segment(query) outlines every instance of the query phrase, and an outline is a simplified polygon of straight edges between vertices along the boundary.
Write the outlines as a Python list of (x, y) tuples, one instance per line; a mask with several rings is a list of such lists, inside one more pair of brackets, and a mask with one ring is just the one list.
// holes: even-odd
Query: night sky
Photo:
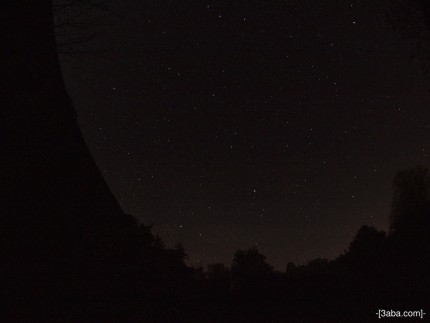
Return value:
[(65, 80), (79, 116), (79, 124), (90, 149), (108, 183), (124, 210), (154, 227), (170, 247), (180, 240), (188, 252), (192, 264), (231, 263), (234, 250), (256, 245), (276, 269), (283, 270), (288, 262), (303, 263), (318, 257), (334, 258), (346, 248), (361, 225), (368, 224), (387, 230), (393, 178), (398, 170), (428, 163), (430, 148), (430, 85), (416, 64), (409, 62), (410, 46), (395, 35), (385, 21), (384, 1), (366, 1), (207, 1), (111, 0), (111, 13), (102, 15), (99, 21), (109, 21), (110, 27), (91, 45), (97, 52), (87, 56), (62, 56)]

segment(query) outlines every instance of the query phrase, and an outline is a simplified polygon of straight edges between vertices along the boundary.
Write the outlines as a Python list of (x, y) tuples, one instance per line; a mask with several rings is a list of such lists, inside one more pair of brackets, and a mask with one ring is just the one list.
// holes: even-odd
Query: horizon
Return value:
[[(329, 2), (315, 6), (308, 1), (275, 2), (270, 4), (244, 3), (237, 6), (223, 3), (160, 4), (152, 0), (143, 4), (130, 0), (125, 2), (112, 1), (110, 6), (115, 15), (103, 14), (100, 21), (109, 21), (111, 25), (93, 45), (96, 53), (81, 57), (61, 56), (67, 86), (78, 113), (78, 120), (85, 139), (103, 175), (124, 211), (153, 226), (169, 246), (182, 241), (193, 261), (229, 263), (234, 250), (258, 244), (272, 265), (281, 269), (289, 261), (303, 263), (316, 257), (333, 258), (344, 250), (362, 224), (387, 230), (393, 179), (397, 171), (421, 164), (428, 165), (429, 143), (426, 139), (430, 117), (426, 104), (430, 98), (428, 83), (417, 64), (408, 62), (411, 48), (390, 27), (385, 18), (385, 6), (369, 1), (345, 3)], [(107, 52), (97, 53), (99, 48), (109, 48)]]

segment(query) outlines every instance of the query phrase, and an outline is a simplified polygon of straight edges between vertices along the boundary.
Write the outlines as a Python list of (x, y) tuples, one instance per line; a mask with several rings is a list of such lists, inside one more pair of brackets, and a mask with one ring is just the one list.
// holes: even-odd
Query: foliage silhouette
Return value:
[(411, 51), (410, 60), (417, 62), (421, 68), (425, 77), (430, 78), (430, 46), (429, 42), (430, 38), (430, 3), (425, 0), (390, 0), (390, 4), (387, 11), (387, 22), (392, 26), (393, 30), (399, 34), (401, 38), (410, 43)]
[(409, 170), (399, 172), (396, 176), (394, 182), (394, 192), (391, 215), (391, 226), (390, 228), (391, 234), (404, 234), (412, 237), (417, 235), (424, 236), (429, 233), (430, 219), (430, 178), (428, 173), (428, 169), (421, 166), (418, 166)]
[(233, 280), (239, 279), (245, 276), (251, 276), (264, 275), (271, 272), (273, 269), (270, 265), (265, 262), (265, 256), (259, 253), (258, 248), (254, 246), (246, 250), (237, 250), (234, 255), (234, 259), (231, 268), (232, 276)]
[[(3, 36), (2, 71), (0, 75), (2, 135), (1, 184), (2, 207), (0, 215), (0, 300), (5, 309), (1, 314), (3, 321), (55, 321), (234, 322), (304, 322), (372, 321), (378, 309), (422, 309), (429, 313), (430, 285), (429, 180), (427, 168), (419, 167), (398, 173), (395, 179), (390, 234), (363, 225), (343, 255), (334, 260), (316, 259), (302, 265), (288, 264), (285, 273), (275, 272), (256, 247), (236, 251), (230, 269), (221, 264), (209, 265), (206, 271), (186, 265), (187, 256), (185, 248), (179, 243), (174, 250), (166, 248), (162, 240), (151, 232), (152, 226), (138, 225), (132, 216), (124, 214), (102, 177), (81, 135), (72, 103), (66, 92), (58, 61), (50, 1), (7, 1), (2, 7), (1, 21), (9, 27), (10, 34)], [(41, 33), (32, 32), (36, 27)]]

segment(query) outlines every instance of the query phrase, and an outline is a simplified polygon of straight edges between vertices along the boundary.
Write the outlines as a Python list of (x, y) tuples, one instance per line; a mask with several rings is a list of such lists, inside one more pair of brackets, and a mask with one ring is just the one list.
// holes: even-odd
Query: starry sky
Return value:
[(430, 119), (430, 86), (417, 65), (409, 62), (410, 46), (395, 34), (385, 20), (385, 2), (333, 0), (318, 2), (307, 0), (275, 1), (207, 1), (111, 0), (109, 13), (101, 15), (98, 21), (107, 22), (108, 28), (91, 44), (94, 54), (61, 56), (65, 80), (79, 116), (79, 124), (90, 149), (105, 178), (124, 210), (153, 227), (170, 247), (181, 240), (193, 265), (223, 262), (230, 265), (235, 250), (256, 245), (276, 269), (283, 270), (289, 261), (301, 264), (318, 257), (334, 258), (346, 248), (360, 226), (366, 224), (387, 230), (393, 178), (398, 170), (428, 163)]

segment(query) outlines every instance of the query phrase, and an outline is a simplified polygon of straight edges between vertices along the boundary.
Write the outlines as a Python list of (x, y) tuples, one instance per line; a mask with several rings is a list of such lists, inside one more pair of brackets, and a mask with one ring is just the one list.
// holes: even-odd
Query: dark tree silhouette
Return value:
[(215, 264), (211, 264), (207, 266), (207, 271), (206, 275), (208, 280), (213, 281), (224, 280), (230, 277), (230, 269), (222, 263), (217, 263)]
[(386, 245), (386, 235), (384, 231), (379, 231), (375, 228), (364, 225), (359, 230), (353, 240), (350, 244), (347, 252), (347, 256), (355, 260), (353, 261), (359, 262), (365, 264), (368, 262), (374, 262), (380, 257), (384, 256), (384, 249)]
[[(137, 235), (134, 220), (124, 214), (100, 173), (84, 141), (76, 120), (77, 116), (64, 85), (57, 52), (53, 19), (53, 7), (51, 1), (14, 0), (3, 2), (1, 11), (2, 37), (0, 88), (2, 101), (0, 106), (1, 134), (1, 175), (0, 194), (2, 201), (0, 224), (1, 247), (0, 251), (1, 289), (2, 303), (11, 310), (19, 308), (15, 315), (30, 316), (36, 311), (50, 316), (76, 314), (89, 315), (87, 311), (104, 307), (107, 311), (114, 308), (108, 304), (115, 301), (109, 295), (116, 293), (120, 298), (121, 284), (129, 284), (128, 279), (118, 279), (123, 275), (133, 276), (120, 270), (122, 259), (131, 256), (123, 251)], [(87, 310), (78, 311), (72, 310), (78, 306)]]
[(393, 205), (391, 215), (391, 229), (389, 239), (391, 266), (396, 269), (390, 271), (393, 277), (393, 286), (397, 286), (396, 293), (398, 296), (402, 292), (410, 295), (411, 302), (419, 303), (423, 304), (424, 299), (428, 299), (430, 287), (430, 176), (427, 168), (420, 166), (411, 169), (399, 172), (396, 176), (394, 182), (394, 188)]
[(297, 271), (297, 266), (293, 263), (292, 262), (288, 262), (287, 266), (286, 267), (286, 274), (289, 275), (294, 275)]
[(225, 301), (229, 300), (230, 289), (231, 275), (230, 269), (220, 262), (215, 264), (211, 264), (207, 266), (206, 276), (207, 286), (208, 292), (212, 299), (213, 298), (220, 299)]
[(427, 0), (391, 0), (390, 5), (387, 11), (387, 21), (400, 36), (403, 39), (409, 42), (411, 46), (411, 51), (410, 60), (416, 61), (420, 65), (425, 76), (429, 78), (430, 76), (430, 4)]
[(430, 221), (430, 178), (428, 169), (421, 166), (418, 166), (409, 170), (399, 172), (395, 177), (393, 184), (394, 188), (392, 205), (392, 209), (390, 217), (391, 222), (390, 227), (391, 234), (396, 234), (405, 235), (412, 240), (414, 236), (423, 236), (430, 233), (429, 227)]
[(271, 276), (273, 269), (265, 260), (266, 257), (259, 252), (256, 246), (254, 246), (246, 250), (238, 250), (235, 252), (233, 261), (231, 266), (232, 294), (233, 299), (243, 306), (249, 307), (250, 313), (255, 311), (258, 313), (267, 312), (268, 306), (272, 300), (271, 293), (272, 289)]
[(57, 39), (57, 47), (60, 54), (92, 54), (100, 52), (100, 49), (96, 50), (91, 44), (93, 40), (99, 38), (109, 25), (106, 21), (106, 14), (112, 17), (113, 13), (108, 10), (109, 0), (53, 0), (55, 34)]
[(258, 251), (257, 247), (254, 246), (246, 250), (237, 250), (234, 255), (233, 264), (232, 262), (231, 268), (232, 276), (233, 280), (239, 279), (239, 277), (260, 275), (270, 273), (274, 268), (265, 262), (266, 257)]
[[(0, 107), (1, 162), (0, 259), (0, 300), (5, 310), (1, 313), (3, 321), (196, 321), (206, 308), (224, 315), (217, 321), (226, 321), (236, 315), (233, 321), (345, 321), (345, 313), (367, 318), (373, 315), (375, 307), (402, 305), (405, 309), (428, 305), (430, 286), (429, 176), (427, 169), (420, 167), (401, 172), (395, 177), (390, 236), (386, 238), (384, 233), (370, 227), (362, 227), (343, 256), (332, 262), (318, 258), (303, 266), (288, 266), (288, 275), (276, 273), (256, 247), (236, 251), (230, 273), (227, 267), (218, 264), (208, 268), (206, 282), (209, 289), (200, 288), (202, 272), (186, 266), (187, 253), (180, 243), (174, 250), (166, 249), (161, 239), (151, 233), (151, 226), (137, 225), (132, 217), (124, 214), (102, 177), (83, 139), (76, 120), (76, 114), (63, 82), (56, 45), (52, 5), (51, 1), (9, 0), (2, 4), (0, 16), (3, 26), (1, 59), (0, 88), (2, 101)], [(426, 29), (429, 19), (428, 2), (415, 1), (416, 10), (421, 10)], [(209, 303), (215, 298), (223, 298), (226, 302)]]
[(142, 223), (139, 227), (139, 234), (140, 240), (145, 248), (164, 249), (165, 247), (164, 243), (158, 234), (154, 236), (151, 231), (153, 227), (153, 224), (146, 226)]

